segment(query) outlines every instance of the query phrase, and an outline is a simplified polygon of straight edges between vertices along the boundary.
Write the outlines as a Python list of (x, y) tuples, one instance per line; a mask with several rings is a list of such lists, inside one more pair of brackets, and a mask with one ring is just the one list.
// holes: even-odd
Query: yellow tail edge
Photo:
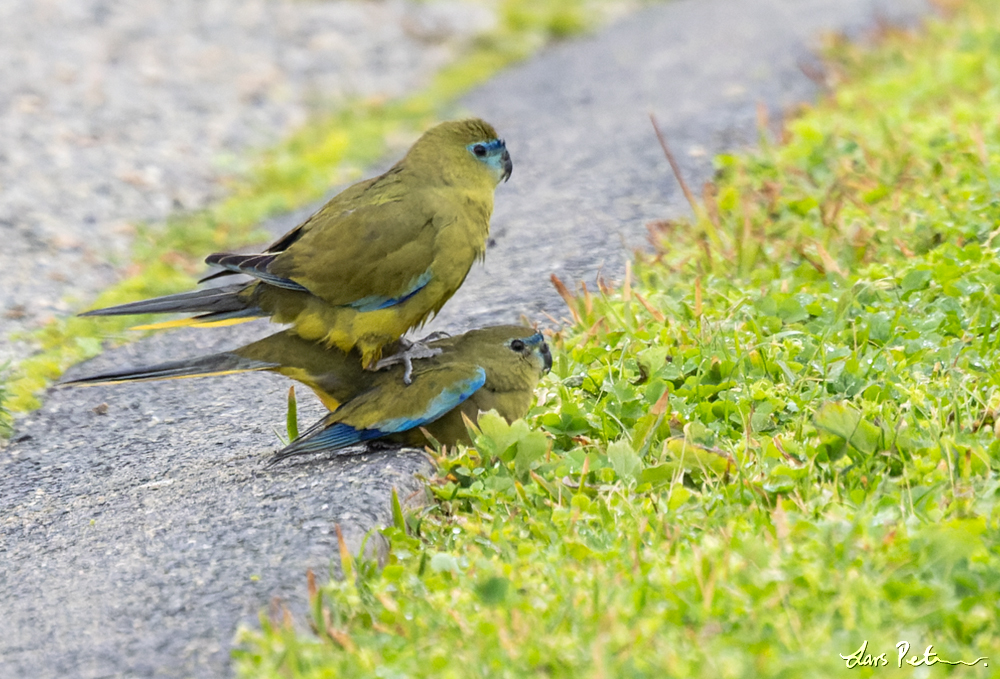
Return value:
[(253, 320), (257, 317), (246, 317), (242, 318), (235, 318), (212, 321), (210, 320), (200, 320), (196, 318), (187, 318), (135, 326), (130, 329), (135, 330), (158, 330), (185, 327), (214, 328), (232, 326)]
[(111, 385), (155, 381), (165, 381), (172, 380), (204, 377), (229, 375), (262, 370), (267, 368), (246, 368), (242, 369), (236, 369), (213, 371), (157, 377), (124, 377), (117, 379), (112, 379), (93, 382), (71, 382), (64, 384), (56, 385), (60, 387), (66, 386), (76, 388), (86, 388), (90, 387)]

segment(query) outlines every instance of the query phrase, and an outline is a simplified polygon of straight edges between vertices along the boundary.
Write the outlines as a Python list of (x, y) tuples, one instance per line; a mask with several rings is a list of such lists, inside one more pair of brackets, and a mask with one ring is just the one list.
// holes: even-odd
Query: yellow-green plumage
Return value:
[(530, 407), (538, 381), (551, 366), (549, 350), (540, 334), (524, 326), (497, 326), (471, 331), (456, 337), (428, 342), (427, 346), (442, 349), (440, 355), (414, 362), (412, 384), (406, 385), (402, 379), (402, 365), (374, 374), (368, 388), (348, 400), (275, 456), (274, 462), (298, 454), (333, 451), (365, 441), (380, 439), (412, 445), (427, 444), (421, 428), (426, 429), (435, 440), (447, 445), (470, 442), (463, 415), (475, 423), (481, 411), (495, 410), (509, 422), (524, 416)]
[[(375, 373), (363, 370), (357, 350), (346, 353), (336, 349), (327, 349), (322, 344), (305, 340), (289, 330), (285, 330), (233, 350), (194, 358), (167, 362), (155, 365), (111, 371), (63, 382), (58, 386), (93, 386), (123, 383), (225, 375), (255, 371), (273, 372), (298, 381), (312, 389), (328, 409), (335, 410), (340, 404), (367, 388)], [(388, 346), (390, 352), (397, 348), (396, 343)]]
[(195, 317), (151, 327), (224, 324), (269, 315), (275, 322), (288, 323), (299, 336), (347, 351), (358, 348), (365, 366), (371, 368), (387, 346), (437, 313), (464, 281), (473, 263), (485, 254), (496, 184), (510, 175), (511, 160), (493, 127), (479, 119), (442, 123), (426, 132), (397, 164), (381, 176), (355, 184), (333, 198), (314, 215), (273, 244), (263, 255), (211, 255), (206, 261), (226, 269), (215, 276), (244, 273), (258, 279), (245, 284), (166, 297), (88, 312), (93, 315), (176, 312), (200, 313)]
[[(441, 351), (435, 356), (413, 362), (412, 383), (406, 386), (402, 378), (404, 367), (398, 364), (377, 372), (362, 370), (357, 350), (347, 353), (308, 341), (286, 330), (232, 351), (152, 366), (104, 373), (63, 383), (78, 386), (227, 374), (242, 371), (266, 370), (287, 376), (308, 385), (333, 412), (280, 454), (279, 458), (306, 452), (333, 450), (365, 440), (381, 439), (413, 445), (423, 445), (427, 442), (419, 428), (426, 428), (436, 440), (447, 445), (469, 441), (462, 414), (475, 421), (480, 411), (495, 410), (509, 422), (523, 416), (530, 406), (538, 380), (552, 362), (542, 337), (530, 328), (515, 325), (489, 327), (427, 342), (427, 346)], [(475, 390), (437, 416), (433, 404), (471, 378)], [(375, 435), (324, 442), (321, 433), (342, 424), (356, 431), (375, 431)], [(474, 385), (480, 370), (483, 376), (482, 385)], [(426, 423), (420, 420), (435, 414)]]

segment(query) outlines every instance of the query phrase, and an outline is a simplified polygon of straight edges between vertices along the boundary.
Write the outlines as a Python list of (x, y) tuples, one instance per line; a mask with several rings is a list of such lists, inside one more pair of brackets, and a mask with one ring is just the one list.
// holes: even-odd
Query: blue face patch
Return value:
[(526, 348), (530, 348), (534, 354), (540, 358), (542, 364), (543, 372), (548, 372), (552, 366), (552, 357), (548, 347), (541, 333), (537, 332), (530, 336), (525, 338), (515, 338), (510, 340), (505, 344), (513, 351), (520, 353)]
[(478, 142), (467, 145), (467, 149), (475, 158), (489, 167), (492, 171), (497, 181), (506, 180), (510, 177), (512, 169), (512, 162), (503, 140), (496, 139)]
[(491, 139), (493, 140), (478, 142), (467, 145), (467, 149), (477, 158), (485, 158), (490, 156), (502, 154), (506, 149), (504, 141), (499, 139)]
[(523, 338), (515, 338), (508, 341), (506, 346), (510, 347), (515, 342), (520, 342), (527, 346), (536, 346), (544, 341), (543, 335), (539, 332), (537, 332), (530, 336)]

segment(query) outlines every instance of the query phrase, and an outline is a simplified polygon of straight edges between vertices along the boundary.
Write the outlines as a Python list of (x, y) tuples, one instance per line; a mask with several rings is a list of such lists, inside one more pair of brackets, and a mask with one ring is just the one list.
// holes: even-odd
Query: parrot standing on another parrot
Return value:
[(298, 454), (335, 450), (374, 439), (420, 446), (427, 442), (419, 428), (424, 427), (440, 444), (470, 443), (461, 413), (475, 422), (479, 412), (493, 409), (510, 422), (523, 416), (529, 409), (538, 380), (551, 368), (551, 354), (541, 334), (525, 326), (492, 326), (425, 342), (438, 353), (414, 365), (412, 384), (405, 384), (401, 378), (404, 367), (398, 363), (378, 372), (362, 371), (356, 350), (348, 354), (307, 341), (286, 330), (232, 351), (148, 367), (109, 372), (62, 383), (67, 387), (226, 374), (245, 371), (266, 370), (288, 376), (309, 386), (333, 412), (275, 455), (273, 462)]
[(478, 119), (441, 123), (423, 134), (400, 161), (382, 175), (350, 186), (260, 254), (212, 254), (205, 260), (224, 269), (202, 280), (241, 273), (255, 278), (249, 282), (178, 294), (85, 312), (84, 316), (156, 313), (195, 313), (194, 317), (142, 327), (219, 326), (267, 316), (277, 323), (290, 323), (298, 336), (346, 351), (358, 348), (365, 369), (375, 369), (385, 347), (435, 315), (464, 281), (473, 263), (484, 256), (493, 206), (494, 187), (511, 175), (512, 163), (504, 143), (490, 124)]

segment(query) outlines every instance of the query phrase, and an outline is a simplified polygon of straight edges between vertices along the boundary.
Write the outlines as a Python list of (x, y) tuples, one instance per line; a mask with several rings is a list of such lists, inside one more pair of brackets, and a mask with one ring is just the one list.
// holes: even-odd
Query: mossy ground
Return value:
[[(527, 421), (509, 425), (486, 415), (475, 448), (439, 455), (440, 475), (428, 482), (435, 501), (416, 515), (397, 511), (385, 568), (340, 554), (346, 577), (312, 589), (310, 617), (297, 621), (276, 611), (242, 634), (236, 669), (244, 677), (607, 677), (790, 677), (813, 676), (992, 676), (1000, 655), (1000, 312), (1000, 175), (1000, 6), (989, 0), (969, 0), (919, 33), (886, 31), (872, 50), (838, 42), (828, 50), (833, 92), (785, 126), (779, 142), (718, 160), (719, 176), (703, 193), (696, 220), (651, 224), (653, 254), (640, 255), (618, 286), (564, 291), (573, 323), (554, 337), (556, 362)], [(932, 661), (976, 661), (976, 666), (912, 667)]]

